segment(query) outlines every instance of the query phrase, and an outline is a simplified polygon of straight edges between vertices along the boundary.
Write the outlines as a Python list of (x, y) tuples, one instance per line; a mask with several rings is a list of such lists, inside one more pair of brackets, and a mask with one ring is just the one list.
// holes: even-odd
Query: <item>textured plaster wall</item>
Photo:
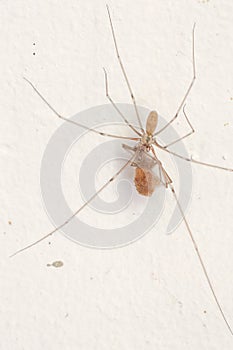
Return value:
[[(69, 116), (93, 106), (106, 103), (102, 67), (108, 68), (113, 96), (117, 102), (130, 102), (128, 94), (116, 60), (104, 1), (50, 1), (2, 0), (0, 4), (0, 50), (1, 88), (0, 185), (1, 200), (0, 221), (0, 350), (80, 349), (84, 350), (125, 349), (171, 350), (218, 349), (228, 350), (233, 348), (233, 340), (223, 322), (207, 285), (184, 226), (180, 226), (174, 235), (166, 236), (165, 229), (168, 219), (165, 212), (158, 225), (139, 241), (121, 249), (104, 251), (85, 248), (73, 243), (59, 233), (28, 251), (9, 260), (9, 255), (26, 244), (35, 240), (53, 228), (43, 207), (40, 192), (40, 165), (44, 150), (52, 134), (61, 123), (23, 80), (23, 75), (31, 79), (60, 113)], [(197, 82), (187, 102), (187, 110), (197, 133), (185, 142), (192, 155), (199, 159), (233, 167), (232, 140), (233, 116), (233, 3), (228, 0), (172, 0), (109, 1), (122, 55), (139, 104), (158, 110), (160, 114), (169, 119), (177, 108), (191, 77), (191, 34), (193, 23), (196, 22)], [(194, 179), (192, 201), (187, 216), (201, 250), (216, 291), (229, 320), (233, 325), (233, 229), (232, 210), (233, 174), (193, 166)], [(55, 261), (63, 261), (63, 267), (46, 266)], [(180, 118), (177, 127), (180, 133), (185, 130)], [(168, 193), (168, 202), (172, 204), (172, 197)]]

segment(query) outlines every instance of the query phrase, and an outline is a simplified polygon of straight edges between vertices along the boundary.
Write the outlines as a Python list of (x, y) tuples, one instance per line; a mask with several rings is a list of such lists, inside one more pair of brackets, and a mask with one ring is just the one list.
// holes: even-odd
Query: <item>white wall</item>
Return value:
[[(26, 76), (37, 86), (60, 113), (69, 116), (93, 106), (106, 103), (102, 66), (109, 70), (112, 95), (117, 102), (131, 102), (116, 60), (104, 1), (53, 1), (5, 0), (0, 3), (1, 134), (0, 139), (1, 184), (0, 279), (0, 349), (100, 350), (109, 349), (180, 349), (231, 349), (232, 340), (215, 304), (183, 224), (171, 237), (164, 234), (168, 220), (169, 206), (160, 222), (144, 238), (124, 248), (106, 251), (90, 249), (77, 245), (58, 233), (50, 239), (11, 259), (9, 255), (25, 245), (39, 238), (53, 228), (44, 209), (40, 193), (40, 165), (44, 150), (52, 134), (61, 123), (21, 77)], [(161, 1), (118, 0), (109, 2), (120, 48), (139, 105), (155, 109), (168, 120), (174, 113), (191, 78), (191, 34), (193, 23), (197, 24), (196, 33), (197, 81), (187, 103), (187, 110), (197, 133), (185, 142), (193, 157), (233, 168), (232, 142), (233, 74), (233, 3), (227, 0), (187, 0)], [(229, 320), (233, 326), (233, 296), (232, 214), (233, 174), (197, 166), (193, 167), (194, 179), (192, 200), (187, 217), (197, 240), (215, 289)], [(57, 259), (65, 264), (59, 268), (46, 266)], [(182, 115), (176, 125), (180, 133), (185, 130)], [(173, 200), (168, 193), (168, 203)]]

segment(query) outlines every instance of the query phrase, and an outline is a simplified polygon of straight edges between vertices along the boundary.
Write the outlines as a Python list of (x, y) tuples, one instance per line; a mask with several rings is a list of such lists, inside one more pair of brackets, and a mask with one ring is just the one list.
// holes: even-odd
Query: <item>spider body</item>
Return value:
[[(135, 171), (134, 182), (137, 192), (141, 195), (146, 196), (150, 196), (154, 193), (155, 188), (162, 184), (167, 185), (169, 181), (166, 181), (166, 177), (162, 176), (165, 172), (160, 161), (157, 159), (153, 145), (156, 145), (157, 143), (153, 135), (158, 123), (158, 115), (156, 111), (151, 111), (147, 118), (146, 126), (146, 130), (141, 136), (138, 142), (135, 147), (131, 147), (127, 145), (123, 144), (123, 148), (127, 150), (132, 152), (134, 155), (133, 161), (131, 162), (131, 166), (136, 167)], [(159, 169), (159, 177), (154, 173), (153, 168), (157, 165)], [(167, 179), (171, 179), (167, 175)]]

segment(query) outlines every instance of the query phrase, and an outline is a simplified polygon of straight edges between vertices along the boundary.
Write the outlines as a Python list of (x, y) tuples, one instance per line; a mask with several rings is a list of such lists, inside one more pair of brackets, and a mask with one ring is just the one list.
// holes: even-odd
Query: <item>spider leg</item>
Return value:
[(122, 113), (113, 100), (109, 94), (108, 85), (108, 78), (107, 73), (105, 69), (106, 68), (103, 68), (105, 76), (105, 84), (106, 96), (115, 109), (125, 122), (132, 130), (140, 136), (142, 136), (140, 132), (138, 132), (134, 126), (129, 123), (129, 122)]
[[(191, 240), (199, 261), (201, 265), (202, 270), (204, 274), (214, 299), (224, 321), (231, 334), (233, 336), (233, 332), (229, 323), (228, 322), (224, 312), (221, 306), (214, 290), (214, 288), (211, 281), (210, 280), (208, 273), (202, 258), (197, 244), (185, 215), (177, 196), (173, 184), (172, 186), (172, 181), (169, 177), (166, 172), (162, 166), (161, 162), (160, 161), (162, 171), (166, 179), (167, 175), (168, 176), (167, 181), (167, 187), (169, 187), (171, 191), (172, 192), (177, 204), (183, 219), (188, 233)], [(148, 154), (148, 155), (156, 160), (158, 160), (158, 159), (155, 154), (155, 152), (151, 151), (153, 152), (155, 156), (154, 157)]]
[(106, 5), (108, 13), (110, 23), (113, 39), (117, 57), (119, 63), (126, 83), (127, 84), (134, 107), (140, 128), (142, 133), (144, 133), (144, 131), (141, 120), (139, 114), (135, 98), (128, 78), (122, 61), (120, 56), (117, 44), (116, 38), (112, 21), (110, 11), (108, 5)]
[(212, 294), (220, 313), (227, 327), (231, 334), (233, 336), (233, 332), (231, 327), (227, 319), (220, 303), (218, 299), (214, 290), (214, 288), (210, 279), (206, 268), (198, 248), (197, 244), (190, 227), (187, 220), (185, 216), (182, 208), (180, 204), (174, 188), (172, 184), (169, 184), (169, 186), (178, 206), (182, 216), (188, 233), (193, 245), (195, 251), (199, 261), (201, 265), (201, 267)]
[(12, 257), (16, 255), (21, 252), (30, 248), (49, 237), (69, 223), (72, 219), (84, 209), (99, 193), (103, 191), (103, 189), (107, 187), (111, 182), (115, 180), (118, 176), (128, 165), (132, 163), (135, 157), (135, 155), (133, 155), (111, 178), (97, 191), (77, 210), (65, 221), (60, 225), (50, 232), (31, 244), (17, 251), (9, 257)]
[(152, 136), (156, 136), (157, 135), (166, 129), (170, 124), (174, 122), (178, 116), (180, 111), (186, 100), (191, 90), (196, 79), (196, 73), (195, 54), (195, 34), (194, 36), (195, 30), (195, 25), (194, 23), (192, 34), (192, 55), (193, 71), (193, 75), (192, 79), (184, 96), (173, 118), (163, 127), (157, 132)]
[(169, 147), (186, 138), (192, 135), (195, 131), (191, 123), (188, 118), (187, 114), (185, 112), (185, 106), (184, 104), (183, 111), (183, 112), (185, 116), (187, 122), (191, 129), (191, 131), (185, 135), (178, 139), (177, 139), (174, 141), (162, 147), (167, 148)]
[(59, 118), (65, 121), (73, 124), (80, 127), (92, 132), (96, 133), (102, 136), (105, 136), (115, 138), (132, 140), (136, 141), (140, 139), (141, 138), (134, 138), (126, 136), (114, 135), (102, 132), (92, 128), (90, 128), (86, 126), (74, 121), (60, 115), (50, 104), (39, 91), (27, 78), (24, 78), (31, 86), (37, 94), (45, 103), (57, 116)]
[(158, 142), (153, 143), (159, 148), (164, 151), (177, 157), (186, 161), (197, 164), (206, 166), (207, 167), (215, 168), (218, 169), (233, 172), (233, 168), (228, 168), (217, 165), (204, 162), (198, 161), (192, 158), (188, 158), (180, 155), (170, 150), (169, 150), (158, 144)]

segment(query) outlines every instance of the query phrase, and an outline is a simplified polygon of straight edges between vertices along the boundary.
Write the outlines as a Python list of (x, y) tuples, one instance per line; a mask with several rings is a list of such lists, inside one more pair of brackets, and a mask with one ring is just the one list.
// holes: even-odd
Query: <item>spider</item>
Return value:
[[(120, 173), (128, 166), (135, 167), (135, 175), (134, 180), (135, 186), (139, 194), (145, 196), (151, 196), (157, 186), (164, 186), (171, 190), (178, 206), (199, 261), (208, 284), (220, 313), (229, 331), (233, 335), (232, 329), (219, 302), (208, 274), (206, 268), (191, 230), (178, 199), (172, 180), (164, 168), (156, 153), (156, 148), (189, 162), (221, 170), (233, 172), (233, 169), (195, 160), (191, 158), (184, 157), (170, 150), (169, 147), (193, 134), (195, 131), (185, 111), (185, 103), (196, 79), (195, 54), (194, 35), (195, 37), (195, 23), (192, 32), (192, 70), (193, 72), (191, 81), (175, 114), (167, 124), (157, 131), (156, 130), (158, 122), (158, 115), (156, 111), (151, 111), (148, 115), (145, 128), (143, 127), (134, 95), (119, 52), (112, 20), (109, 8), (107, 5), (107, 11), (111, 29), (116, 55), (134, 107), (139, 127), (133, 126), (127, 119), (120, 110), (109, 94), (108, 83), (108, 75), (104, 68), (105, 86), (105, 92), (107, 98), (119, 115), (132, 131), (136, 134), (135, 137), (115, 135), (107, 133), (91, 128), (69, 119), (59, 114), (49, 103), (32, 83), (29, 79), (24, 78), (39, 96), (56, 115), (59, 118), (87, 130), (98, 134), (104, 137), (108, 137), (134, 141), (136, 142), (134, 147), (124, 144), (122, 145), (125, 150), (131, 153), (130, 159), (101, 187), (77, 210), (67, 220), (50, 232), (33, 243), (15, 252), (11, 257), (37, 244), (55, 233), (67, 224), (78, 214), (113, 181), (117, 178)], [(190, 128), (190, 132), (166, 145), (161, 145), (158, 141), (156, 137), (174, 122), (182, 109), (186, 120)], [(154, 167), (158, 167), (158, 177), (153, 171)]]

